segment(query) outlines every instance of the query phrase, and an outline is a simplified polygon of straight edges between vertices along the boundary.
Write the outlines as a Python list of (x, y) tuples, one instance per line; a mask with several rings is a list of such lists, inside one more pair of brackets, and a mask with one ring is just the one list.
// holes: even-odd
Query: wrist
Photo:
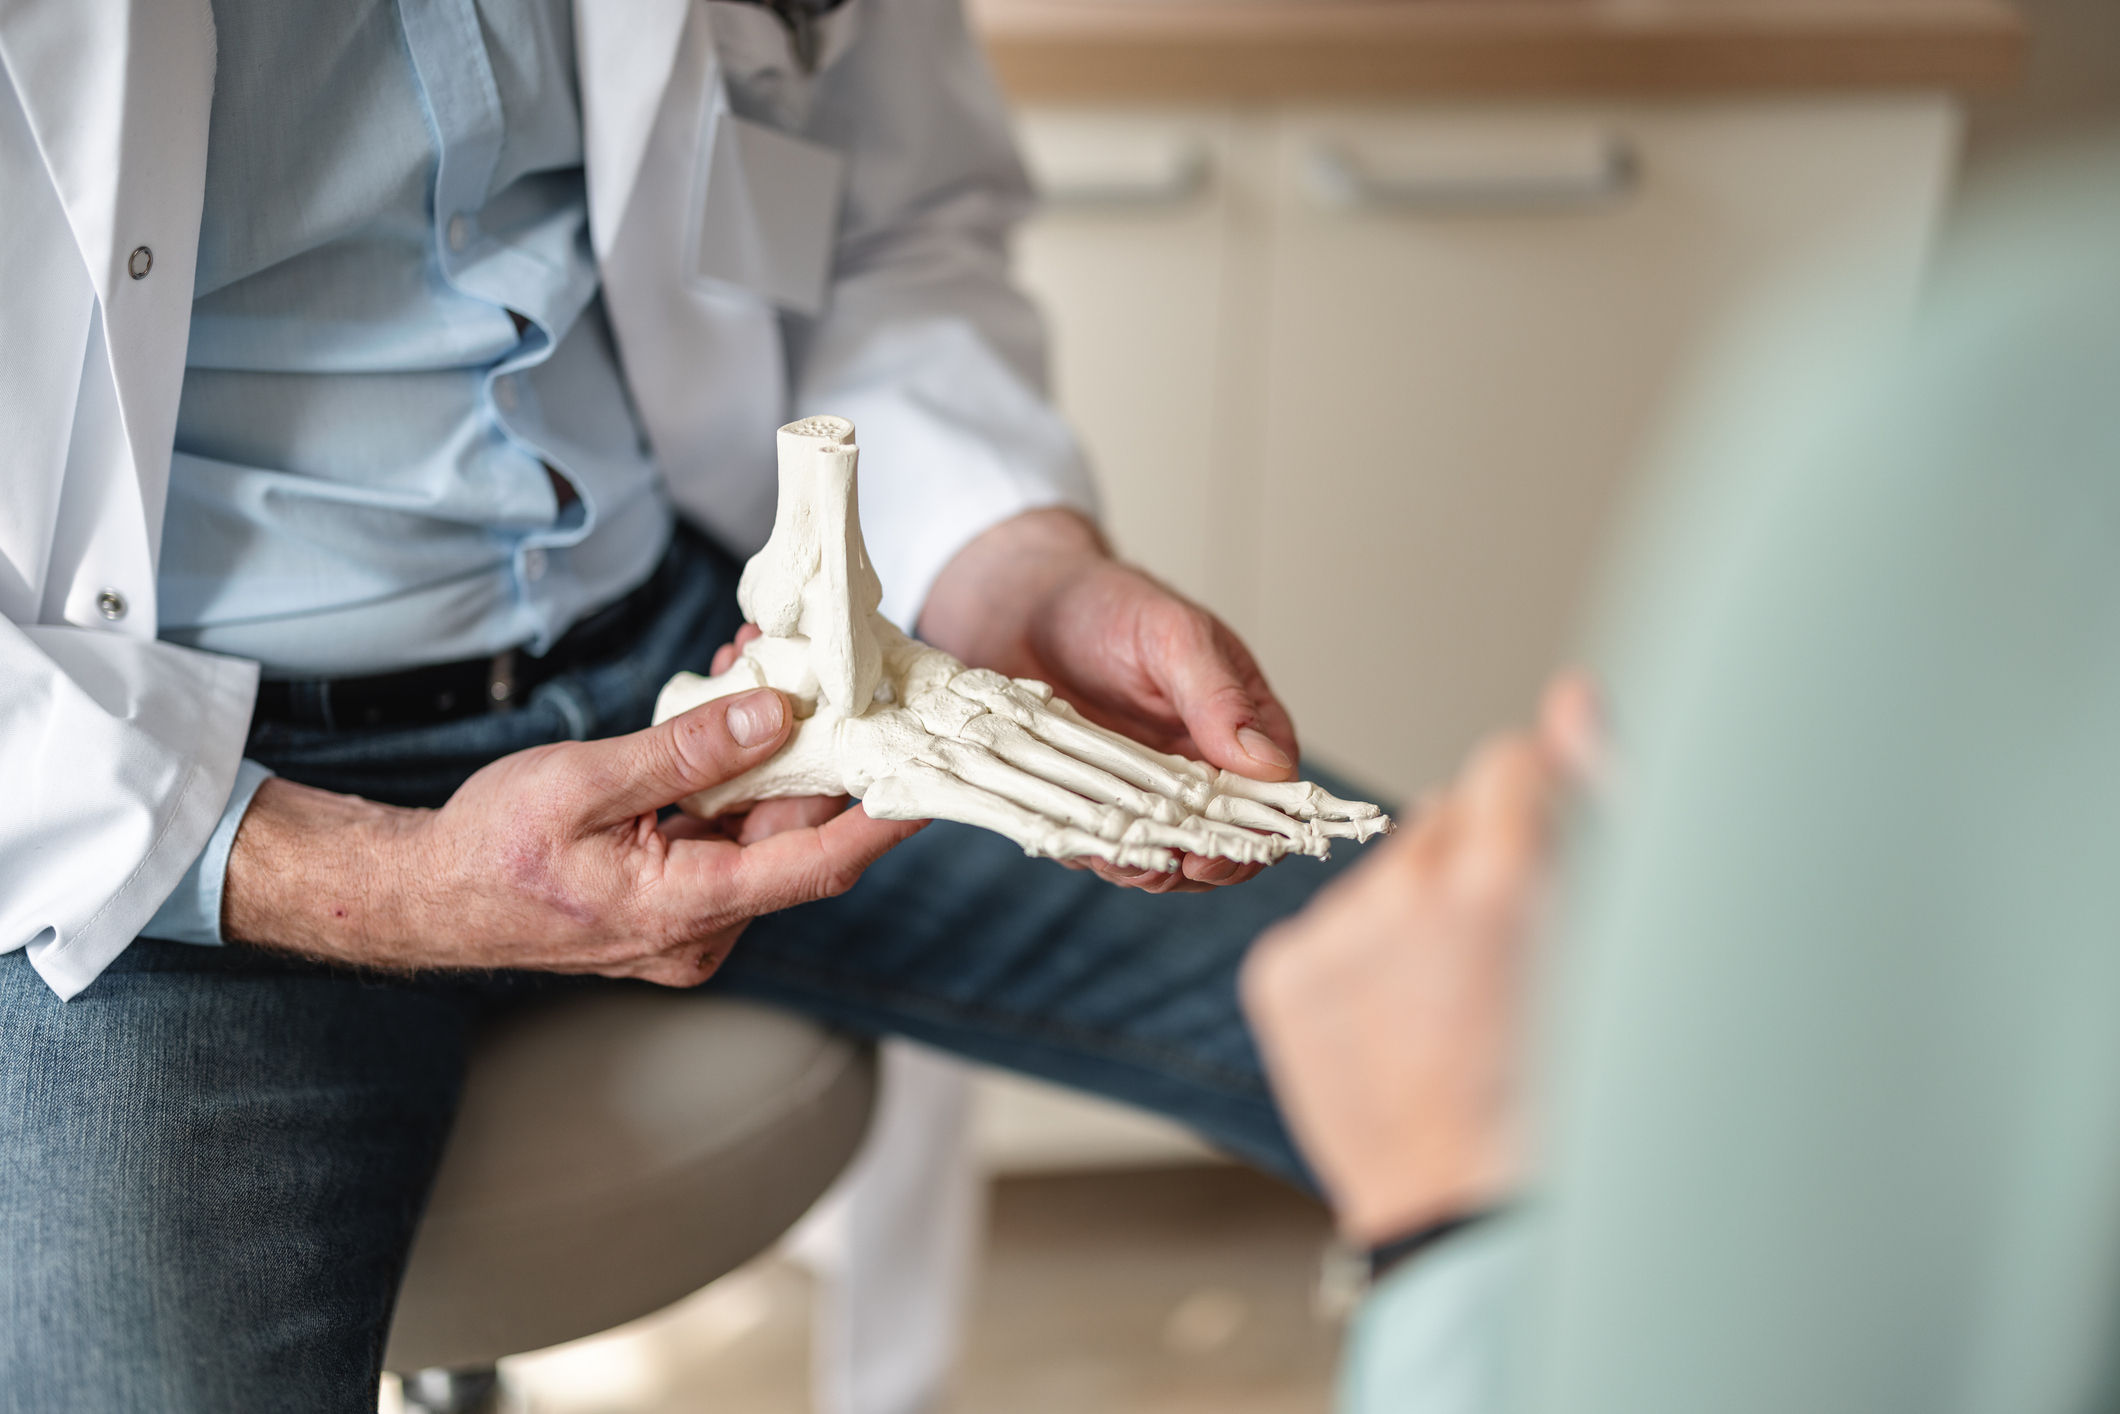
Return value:
[(1364, 1253), (1368, 1279), (1373, 1282), (1380, 1279), (1393, 1269), (1459, 1232), (1495, 1215), (1501, 1210), (1497, 1207), (1491, 1206), (1441, 1217), (1397, 1236), (1368, 1246)]
[(1501, 1215), (1505, 1209), (1498, 1205), (1446, 1216), (1381, 1242), (1356, 1244), (1343, 1236), (1329, 1245), (1324, 1255), (1319, 1294), (1324, 1309), (1336, 1318), (1348, 1318), (1391, 1273), (1459, 1233)]
[(955, 555), (936, 580), (917, 624), (917, 637), (975, 666), (1005, 666), (1025, 641), (1027, 625), (1069, 584), (1111, 557), (1097, 528), (1077, 511), (1044, 507), (1018, 515), (984, 532)]
[(1467, 1153), (1454, 1162), (1436, 1163), (1432, 1155), (1394, 1166), (1372, 1165), (1363, 1179), (1338, 1186), (1333, 1193), (1338, 1231), (1348, 1244), (1365, 1249), (1379, 1248), (1441, 1224), (1450, 1224), (1466, 1215), (1484, 1213), (1505, 1202), (1513, 1187), (1513, 1168), (1500, 1152)]
[(416, 934), (410, 927), (408, 881), (420, 875), (410, 864), (430, 812), (394, 807), (273, 778), (260, 787), (238, 829), (229, 859), (222, 903), (223, 934), (230, 942), (367, 965), (407, 965), (414, 961)]

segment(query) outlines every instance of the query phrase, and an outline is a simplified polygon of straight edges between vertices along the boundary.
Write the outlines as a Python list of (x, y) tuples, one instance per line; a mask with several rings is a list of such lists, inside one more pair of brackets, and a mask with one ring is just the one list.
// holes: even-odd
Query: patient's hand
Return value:
[(1549, 689), (1541, 731), (1497, 738), (1480, 747), (1446, 795), (1427, 803), (1414, 825), (1320, 895), (1304, 912), (1263, 935), (1244, 966), (1242, 994), (1282, 1107), (1337, 1210), (1342, 1232), (1368, 1246), (1494, 1203), (1511, 1189), (1518, 1175), (1517, 1082), (1525, 943), (1548, 869), (1551, 821), (1567, 778), (1587, 773), (1595, 741), (1594, 708), (1587, 683), (1568, 677)]

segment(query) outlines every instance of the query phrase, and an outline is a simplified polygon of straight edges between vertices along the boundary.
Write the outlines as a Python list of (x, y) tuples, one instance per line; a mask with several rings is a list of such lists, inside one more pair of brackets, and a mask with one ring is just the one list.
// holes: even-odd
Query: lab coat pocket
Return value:
[(711, 117), (694, 210), (694, 234), (689, 243), (688, 284), (746, 290), (785, 310), (814, 317), (825, 308), (845, 172), (845, 157), (831, 148), (746, 120), (718, 102)]

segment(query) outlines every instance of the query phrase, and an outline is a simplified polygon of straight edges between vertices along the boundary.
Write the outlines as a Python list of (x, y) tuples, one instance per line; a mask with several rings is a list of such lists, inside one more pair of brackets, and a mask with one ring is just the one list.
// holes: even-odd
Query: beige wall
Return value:
[[(1880, 296), (1881, 318), (1909, 305), (1955, 152), (1955, 109), (1942, 94), (1655, 102), (1411, 105), (1398, 108), (1034, 108), (1020, 117), (1032, 168), (1049, 190), (1104, 196), (1054, 205), (1023, 233), (1018, 271), (1052, 321), (1056, 397), (1085, 435), (1117, 548), (1217, 610), (1249, 640), (1316, 758), (1399, 800), (1442, 778), (1478, 736), (1527, 712), (1541, 680), (1569, 650), (1614, 505), (1685, 374), (1730, 313), (1769, 288), (1791, 261), (1831, 260)], [(1639, 177), (1608, 201), (1419, 205), (1389, 194), (1466, 177), (1567, 176), (1605, 139), (1631, 150)], [(1318, 159), (1335, 154), (1384, 189), (1383, 198), (1349, 207), (1319, 189)]]

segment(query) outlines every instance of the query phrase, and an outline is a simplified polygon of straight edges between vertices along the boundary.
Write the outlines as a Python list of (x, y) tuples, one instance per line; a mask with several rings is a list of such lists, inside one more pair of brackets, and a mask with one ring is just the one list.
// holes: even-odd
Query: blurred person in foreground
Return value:
[[(1624, 581), (1600, 666), (1612, 763), (1588, 801), (1549, 930), (1537, 927), (1551, 822), (1593, 734), (1585, 689), (1563, 683), (1536, 733), (1491, 743), (1414, 828), (1260, 943), (1246, 969), (1246, 997), (1275, 1085), (1352, 1241), (1389, 1266), (1358, 1316), (1340, 1396), (1350, 1412), (1675, 1414), (2094, 1410), (2119, 1400), (2120, 1198), (2120, 145), (2050, 161), (1993, 198), (1954, 242), (1906, 348), (1849, 349), (1824, 326), (1764, 340), (1690, 439)], [(1551, 931), (1550, 964), (1539, 969), (1526, 940)]]

